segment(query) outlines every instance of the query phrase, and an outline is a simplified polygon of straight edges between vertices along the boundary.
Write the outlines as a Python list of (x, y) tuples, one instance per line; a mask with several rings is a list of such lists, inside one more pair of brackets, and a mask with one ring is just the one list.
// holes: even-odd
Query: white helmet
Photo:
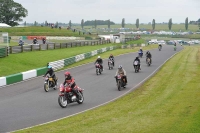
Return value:
[(100, 56), (97, 57), (100, 58)]

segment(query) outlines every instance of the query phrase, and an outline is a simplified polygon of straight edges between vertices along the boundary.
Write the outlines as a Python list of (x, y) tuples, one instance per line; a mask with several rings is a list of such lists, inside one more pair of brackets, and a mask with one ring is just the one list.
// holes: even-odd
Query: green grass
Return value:
[(79, 132), (88, 133), (160, 133), (166, 132), (171, 133), (199, 133), (200, 131), (200, 81), (200, 47), (186, 47), (182, 52), (178, 54), (164, 65), (159, 72), (140, 87), (134, 91), (119, 99), (104, 106), (82, 113), (81, 114), (51, 123), (17, 132), (18, 133), (34, 133), (38, 132), (43, 133), (43, 132), (54, 133), (66, 132), (75, 133)]
[(146, 44), (146, 41), (144, 39), (140, 39), (138, 40), (134, 40), (126, 42), (126, 44)]
[[(10, 28), (0, 28), (0, 31), (3, 32), (8, 32), (9, 34), (9, 36), (66, 36), (83, 37), (91, 37), (90, 35), (83, 35), (81, 32), (80, 36), (78, 32), (72, 32), (71, 30), (67, 30), (66, 28), (60, 30), (58, 29), (52, 29), (49, 27), (12, 27)], [(96, 36), (96, 35), (92, 35), (92, 37), (97, 37)]]

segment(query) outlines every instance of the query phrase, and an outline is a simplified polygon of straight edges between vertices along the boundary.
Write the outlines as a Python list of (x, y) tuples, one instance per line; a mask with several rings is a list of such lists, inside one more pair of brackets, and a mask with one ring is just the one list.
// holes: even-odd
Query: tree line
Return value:
[[(19, 22), (23, 20), (22, 18), (24, 18), (28, 15), (28, 11), (20, 4), (11, 0), (0, 0), (0, 23), (5, 23), (11, 26), (15, 26), (20, 24), (17, 22)], [(94, 28), (97, 28), (97, 25), (107, 25), (109, 29), (110, 27), (110, 25), (114, 25), (116, 24), (112, 21), (108, 20), (88, 20), (84, 22), (84, 19), (82, 19), (80, 24), (82, 29), (85, 27), (83, 26), (94, 26)], [(54, 27), (58, 28), (59, 24), (60, 25), (62, 24), (57, 22), (55, 23), (47, 23), (47, 21), (44, 22), (46, 23), (43, 23), (45, 26), (54, 25)], [(171, 30), (173, 25), (172, 18), (170, 18), (168, 22), (168, 26), (169, 30)], [(152, 29), (155, 30), (156, 26), (156, 22), (154, 18), (152, 21)], [(188, 16), (185, 20), (185, 29), (188, 30), (188, 24), (189, 26), (188, 20)], [(121, 23), (121, 27), (124, 28), (125, 28), (125, 18), (123, 18)], [(139, 24), (139, 19), (136, 19), (136, 23), (135, 24), (137, 29), (139, 29), (140, 23)], [(194, 21), (197, 24), (200, 30), (200, 19), (197, 20), (199, 21)], [(68, 24), (69, 27), (72, 27), (72, 24), (71, 19)], [(36, 26), (39, 24), (36, 21), (32, 24)], [(24, 22), (24, 25), (26, 25), (26, 22)], [(190, 21), (191, 24), (193, 21)]]

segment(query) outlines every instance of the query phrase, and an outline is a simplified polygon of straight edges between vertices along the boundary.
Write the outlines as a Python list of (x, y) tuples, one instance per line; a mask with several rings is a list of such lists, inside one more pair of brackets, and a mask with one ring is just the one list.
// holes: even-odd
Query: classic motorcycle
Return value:
[(109, 70), (112, 69), (113, 69), (113, 60), (108, 60), (108, 64)]
[(141, 59), (143, 57), (143, 53), (140, 51), (139, 50), (138, 55)]
[(135, 73), (139, 72), (139, 68), (140, 70), (139, 66), (139, 62), (138, 61), (134, 61), (133, 65), (135, 70)]
[(125, 88), (126, 83), (125, 82), (125, 78), (123, 78), (123, 74), (119, 74), (116, 76), (117, 80), (117, 87), (120, 92), (122, 87)]
[(147, 57), (146, 62), (149, 67), (151, 64), (151, 59)]
[(95, 65), (96, 69), (96, 74), (98, 75), (102, 73), (102, 69), (100, 65), (101, 64), (96, 63)]
[(45, 80), (44, 85), (44, 90), (47, 92), (50, 90), (48, 89), (52, 89), (51, 88), (55, 90), (57, 89), (56, 83), (55, 82), (52, 77), (48, 76), (46, 76), (44, 80)]
[(160, 45), (158, 48), (160, 52), (162, 48), (162, 47)]
[(68, 104), (75, 102), (79, 103), (77, 104), (82, 104), (84, 100), (84, 98), (83, 93), (84, 89), (82, 89), (76, 85), (74, 88), (77, 92), (79, 96), (75, 96), (77, 95), (73, 92), (71, 87), (67, 85), (68, 86), (64, 86), (62, 83), (60, 86), (60, 93), (58, 97), (58, 101), (59, 105), (63, 108), (66, 108)]

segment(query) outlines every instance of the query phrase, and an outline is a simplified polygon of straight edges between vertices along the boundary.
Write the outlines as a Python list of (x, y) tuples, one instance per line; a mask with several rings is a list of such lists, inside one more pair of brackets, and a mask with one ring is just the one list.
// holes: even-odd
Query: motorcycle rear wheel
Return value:
[(44, 87), (45, 92), (48, 92), (49, 91), (49, 87), (47, 83), (46, 84), (45, 82)]
[(67, 99), (63, 96), (59, 96), (58, 98), (58, 102), (59, 104), (62, 108), (66, 108), (68, 104), (68, 103)]

